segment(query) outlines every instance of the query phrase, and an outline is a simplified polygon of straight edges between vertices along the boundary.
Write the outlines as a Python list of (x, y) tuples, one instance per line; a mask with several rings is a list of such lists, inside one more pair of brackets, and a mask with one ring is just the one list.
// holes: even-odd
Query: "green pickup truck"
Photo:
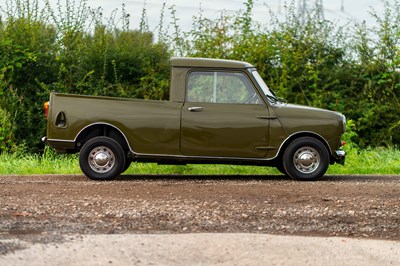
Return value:
[(346, 120), (344, 115), (331, 111), (287, 103), (268, 88), (254, 67), (250, 63), (228, 60), (193, 58), (171, 58), (170, 101), (159, 101), (51, 93), (47, 113), (47, 136), (43, 139), (59, 153), (80, 153), (79, 160), (81, 169), (86, 176), (95, 180), (112, 180), (126, 170), (132, 162), (155, 162), (161, 164), (232, 164), (266, 166), (272, 166), (296, 180), (314, 180), (324, 175), (329, 165), (335, 163), (344, 164), (345, 153), (341, 148), (344, 144), (340, 137), (346, 130)]

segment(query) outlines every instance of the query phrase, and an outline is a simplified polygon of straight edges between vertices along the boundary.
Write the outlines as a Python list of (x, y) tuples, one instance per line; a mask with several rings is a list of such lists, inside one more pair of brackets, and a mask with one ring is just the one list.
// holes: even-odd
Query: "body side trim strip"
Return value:
[(183, 159), (187, 158), (194, 159), (198, 158), (199, 159), (208, 159), (235, 160), (256, 161), (269, 161), (273, 160), (277, 158), (284, 144), (291, 138), (296, 135), (305, 133), (315, 135), (324, 140), (324, 141), (328, 148), (331, 155), (332, 155), (332, 151), (327, 141), (320, 135), (314, 132), (308, 131), (300, 131), (302, 132), (297, 132), (292, 134), (289, 136), (283, 141), (274, 157), (270, 158), (252, 158), (230, 157), (221, 157), (199, 156), (193, 156), (177, 155), (155, 154), (149, 154), (137, 153), (131, 150), (131, 151), (134, 156), (143, 157), (163, 157), (170, 158)]
[(68, 140), (56, 139), (46, 139), (46, 141), (57, 142), (64, 142), (73, 143), (76, 141), (72, 140)]
[(296, 135), (305, 133), (315, 135), (322, 139), (325, 143), (329, 150), (329, 152), (332, 156), (332, 151), (327, 141), (321, 135), (314, 132), (308, 131), (303, 131), (294, 133), (287, 137), (281, 144), (276, 153), (274, 157), (270, 158), (264, 158), (260, 159), (256, 158), (252, 158), (230, 157), (221, 157), (199, 156), (191, 156), (179, 155), (157, 154), (152, 154), (138, 153), (133, 150), (128, 140), (123, 132), (117, 127), (111, 124), (103, 122), (97, 122), (89, 125), (80, 130), (74, 140), (47, 139), (48, 141), (71, 142), (75, 143), (79, 135), (86, 129), (91, 126), (96, 125), (107, 125), (112, 127), (118, 130), (122, 134), (125, 139), (127, 143), (131, 153), (135, 156), (142, 157), (160, 157), (173, 158), (182, 159), (186, 158), (195, 159), (197, 158), (202, 159), (217, 159), (236, 160), (259, 161), (269, 161), (273, 160), (277, 158), (284, 144), (291, 138)]

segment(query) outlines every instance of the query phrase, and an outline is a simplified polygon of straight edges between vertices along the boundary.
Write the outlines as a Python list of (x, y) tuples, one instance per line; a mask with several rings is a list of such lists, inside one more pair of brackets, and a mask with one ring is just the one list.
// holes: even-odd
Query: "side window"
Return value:
[(258, 95), (246, 76), (242, 73), (214, 72), (191, 72), (188, 78), (186, 100), (189, 102), (223, 103), (254, 104), (260, 104), (261, 101)]

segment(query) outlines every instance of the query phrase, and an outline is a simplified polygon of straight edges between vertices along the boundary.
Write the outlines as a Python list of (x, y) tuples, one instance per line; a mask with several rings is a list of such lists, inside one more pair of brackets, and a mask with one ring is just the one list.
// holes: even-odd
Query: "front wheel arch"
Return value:
[(326, 148), (331, 155), (332, 153), (332, 148), (330, 147), (328, 142), (320, 135), (314, 132), (309, 131), (305, 131), (303, 132), (298, 132), (291, 135), (284, 140), (279, 149), (276, 159), (277, 159), (281, 160), (284, 152), (290, 143), (296, 140), (297, 139), (304, 137), (308, 137), (316, 139), (323, 143)]

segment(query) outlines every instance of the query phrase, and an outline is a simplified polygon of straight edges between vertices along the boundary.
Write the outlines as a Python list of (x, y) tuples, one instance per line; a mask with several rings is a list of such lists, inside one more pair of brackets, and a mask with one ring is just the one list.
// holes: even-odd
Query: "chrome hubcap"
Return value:
[(113, 152), (108, 148), (104, 146), (100, 146), (95, 148), (89, 153), (88, 160), (89, 164), (92, 170), (98, 173), (105, 173), (111, 170), (113, 167), (115, 163), (115, 156)]
[(299, 149), (298, 149), (294, 155), (293, 162), (296, 169), (302, 173), (307, 174), (314, 172), (318, 167), (320, 163), (320, 156), (318, 152), (314, 148), (310, 147), (303, 147)]

